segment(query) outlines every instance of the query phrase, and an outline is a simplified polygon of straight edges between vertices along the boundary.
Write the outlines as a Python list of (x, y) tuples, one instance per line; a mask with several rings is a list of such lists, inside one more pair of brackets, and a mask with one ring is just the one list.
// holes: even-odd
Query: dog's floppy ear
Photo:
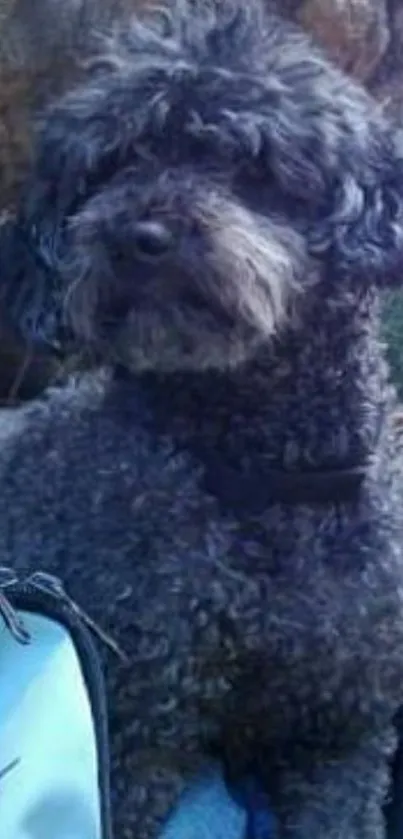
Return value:
[(358, 279), (382, 285), (403, 284), (403, 134), (385, 118), (381, 108), (360, 85), (338, 70), (299, 28), (269, 20), (269, 25), (262, 37), (266, 39), (266, 47), (260, 49), (268, 58), (261, 80), (261, 95), (253, 123), (250, 106), (246, 114), (238, 107), (237, 124), (252, 139), (258, 137), (259, 157), (264, 173), (277, 187), (295, 212), (300, 212), (308, 228), (307, 232), (313, 253), (329, 262), (330, 269), (339, 275), (354, 275)]
[(319, 220), (319, 231), (322, 235), (322, 243), (326, 248), (330, 269), (340, 275), (356, 277), (358, 281), (375, 284), (379, 287), (396, 287), (403, 284), (403, 132), (396, 131), (390, 126), (377, 124), (373, 131), (371, 125), (362, 125), (362, 134), (367, 136), (361, 155), (353, 143), (346, 142), (346, 155), (338, 176), (333, 185), (332, 194), (328, 196), (329, 212), (324, 214), (323, 220)]

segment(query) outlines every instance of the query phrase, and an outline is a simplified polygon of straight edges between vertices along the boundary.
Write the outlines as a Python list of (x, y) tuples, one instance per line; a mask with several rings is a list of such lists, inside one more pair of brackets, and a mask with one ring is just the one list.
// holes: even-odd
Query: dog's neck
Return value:
[(254, 474), (265, 479), (265, 469), (297, 473), (351, 470), (365, 465), (378, 443), (390, 393), (387, 383), (387, 372), (377, 334), (378, 324), (374, 301), (343, 303), (336, 311), (313, 311), (305, 329), (292, 332), (276, 347), (267, 347), (252, 361), (231, 373), (177, 374), (169, 376), (147, 375), (142, 382), (143, 390), (157, 433), (168, 434), (181, 447), (192, 450), (201, 461), (211, 466), (233, 470), (234, 478)]

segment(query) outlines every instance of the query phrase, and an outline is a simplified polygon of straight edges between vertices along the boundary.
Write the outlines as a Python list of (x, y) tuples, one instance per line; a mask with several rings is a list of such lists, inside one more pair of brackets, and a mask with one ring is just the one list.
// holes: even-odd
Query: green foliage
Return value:
[(397, 389), (400, 398), (403, 400), (403, 292), (398, 292), (389, 295), (385, 301), (383, 321), (383, 335), (387, 343), (388, 349), (388, 360), (390, 365), (392, 378)]

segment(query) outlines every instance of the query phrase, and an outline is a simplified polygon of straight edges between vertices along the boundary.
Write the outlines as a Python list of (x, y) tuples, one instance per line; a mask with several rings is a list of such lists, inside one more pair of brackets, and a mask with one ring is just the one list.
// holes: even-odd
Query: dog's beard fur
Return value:
[[(278, 220), (265, 219), (215, 191), (202, 190), (192, 198), (191, 225), (187, 217), (186, 228), (197, 232), (199, 260), (187, 245), (185, 232), (174, 256), (157, 265), (148, 285), (146, 299), (140, 295), (137, 304), (135, 285), (141, 278), (141, 265), (134, 260), (132, 265), (133, 305), (112, 324), (112, 329), (104, 329), (100, 314), (106, 297), (113, 307), (114, 296), (119, 296), (122, 280), (100, 236), (102, 217), (90, 202), (73, 222), (73, 272), (77, 277), (69, 284), (64, 303), (65, 317), (79, 343), (86, 343), (107, 361), (119, 362), (136, 372), (153, 369), (158, 371), (228, 369), (246, 360), (265, 342), (271, 339), (282, 326), (302, 285), (301, 281), (307, 272), (307, 256), (303, 237)], [(133, 208), (127, 208), (127, 214), (133, 213)]]

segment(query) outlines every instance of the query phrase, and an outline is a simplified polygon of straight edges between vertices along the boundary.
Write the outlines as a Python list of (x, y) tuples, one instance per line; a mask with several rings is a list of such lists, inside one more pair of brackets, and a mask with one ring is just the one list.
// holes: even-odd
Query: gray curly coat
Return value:
[[(18, 272), (18, 288), (25, 288), (21, 323), (48, 334), (52, 324), (98, 355), (109, 369), (70, 385), (4, 421), (0, 459), (0, 560), (22, 573), (42, 568), (61, 576), (72, 596), (114, 637), (130, 657), (127, 665), (107, 656), (113, 758), (113, 786), (117, 836), (134, 839), (154, 838), (183, 788), (211, 754), (218, 752), (236, 774), (257, 764), (278, 816), (280, 839), (383, 839), (383, 807), (394, 746), (393, 718), (403, 695), (403, 485), (389, 412), (393, 401), (378, 335), (378, 289), (399, 282), (403, 243), (403, 153), (400, 138), (362, 91), (330, 66), (302, 34), (250, 4), (227, 0), (194, 4), (178, 0), (171, 13), (115, 37), (89, 72), (88, 82), (52, 109), (41, 133), (34, 173), (22, 213), (23, 224), (54, 269), (54, 282)], [(343, 469), (353, 462), (366, 465), (364, 478), (355, 496), (306, 504), (277, 499), (272, 469), (315, 477), (315, 470)], [(14, 259), (0, 268), (12, 298), (17, 279), (12, 273), (21, 258), (16, 243)]]

